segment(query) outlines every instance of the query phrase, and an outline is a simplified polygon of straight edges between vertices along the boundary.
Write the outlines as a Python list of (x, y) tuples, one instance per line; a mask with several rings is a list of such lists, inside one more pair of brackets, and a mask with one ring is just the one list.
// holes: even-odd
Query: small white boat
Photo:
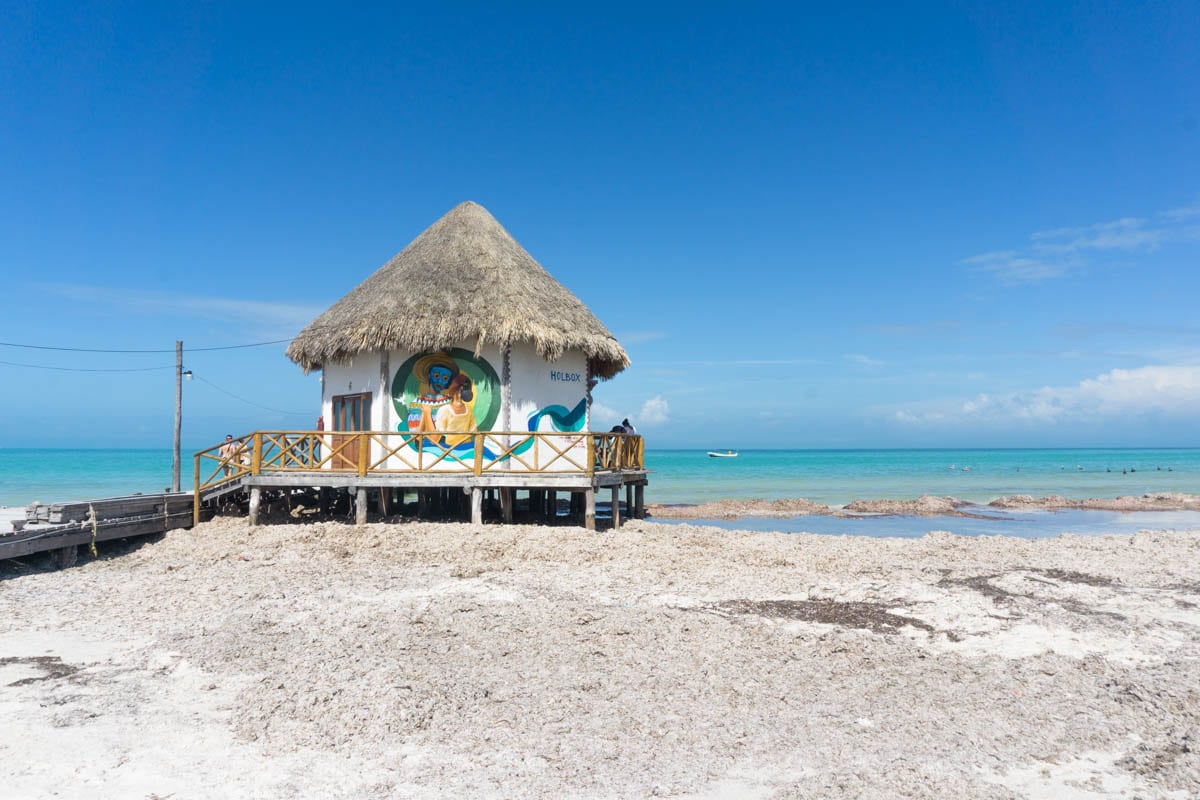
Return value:
[(708, 451), (707, 456), (715, 458), (733, 458), (738, 456), (738, 451), (728, 450), (723, 452), (717, 451)]

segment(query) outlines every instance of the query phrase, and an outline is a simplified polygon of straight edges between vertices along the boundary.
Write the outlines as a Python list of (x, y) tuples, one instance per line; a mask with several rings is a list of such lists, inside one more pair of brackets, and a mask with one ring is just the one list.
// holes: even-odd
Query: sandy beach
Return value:
[(244, 519), (226, 518), (138, 544), (115, 544), (70, 570), (48, 572), (35, 558), (0, 565), (1, 782), (11, 797), (178, 798), (631, 798), (1193, 798), (1200, 791), (1200, 531), (1149, 531), (1130, 536), (1024, 539), (933, 534), (914, 540), (746, 533), (639, 521), (599, 534), (577, 528), (419, 523), (352, 525), (329, 523), (248, 527)]

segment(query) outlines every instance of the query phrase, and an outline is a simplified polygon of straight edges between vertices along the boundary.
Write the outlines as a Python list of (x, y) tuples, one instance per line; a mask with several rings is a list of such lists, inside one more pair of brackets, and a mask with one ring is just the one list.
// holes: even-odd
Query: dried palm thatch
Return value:
[(628, 356), (613, 336), (577, 297), (560, 284), (514, 240), (486, 209), (473, 202), (463, 202), (437, 221), (405, 248), (301, 331), (289, 346), (285, 354), (307, 371), (332, 363), (347, 363), (360, 353), (394, 349), (430, 351), (473, 340), (477, 354), (486, 343), (505, 347), (525, 340), (550, 362), (572, 349), (585, 353), (593, 377), (610, 378), (629, 365)]

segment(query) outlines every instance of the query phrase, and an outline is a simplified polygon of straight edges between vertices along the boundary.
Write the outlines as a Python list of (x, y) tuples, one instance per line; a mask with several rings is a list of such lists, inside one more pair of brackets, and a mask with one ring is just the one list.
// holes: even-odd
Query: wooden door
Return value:
[(332, 469), (357, 469), (360, 455), (360, 446), (359, 437), (340, 435), (336, 432), (354, 432), (370, 430), (371, 416), (371, 393), (355, 394), (335, 396), (332, 401), (332, 443), (335, 454), (332, 460)]

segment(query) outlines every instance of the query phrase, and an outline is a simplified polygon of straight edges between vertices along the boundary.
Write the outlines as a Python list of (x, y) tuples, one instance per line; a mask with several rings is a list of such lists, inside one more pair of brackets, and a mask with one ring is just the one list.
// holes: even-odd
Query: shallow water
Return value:
[(1077, 499), (1165, 492), (1200, 493), (1200, 449), (1083, 449), (865, 450), (743, 450), (737, 458), (709, 458), (704, 451), (654, 449), (647, 446), (647, 466), (652, 472), (645, 499), (650, 503), (696, 503), (729, 498), (803, 498), (837, 507), (859, 499), (913, 499), (923, 494), (955, 497), (969, 502), (986, 503), (998, 497), (1019, 494), (1042, 496), (1054, 494)]
[[(1112, 497), (1160, 492), (1200, 493), (1200, 449), (899, 450), (745, 450), (735, 459), (712, 459), (700, 450), (659, 450), (647, 449), (647, 466), (652, 471), (645, 501), (649, 503), (697, 503), (716, 499), (797, 498), (838, 506), (856, 499), (913, 499), (923, 494), (954, 497), (981, 504), (1006, 494), (1059, 495), (1070, 498)], [(779, 519), (755, 517), (738, 520), (655, 520), (665, 522), (696, 522), (731, 529), (875, 536), (919, 537), (932, 530), (946, 530), (967, 535), (1053, 536), (1062, 533), (1130, 533), (1149, 528), (1200, 528), (1200, 512), (1003, 511), (980, 505), (971, 510), (992, 518), (869, 516), (840, 518), (813, 516)], [(159, 492), (171, 483), (171, 450), (53, 450), (0, 448), (0, 506), (22, 507), (33, 501), (52, 502)], [(181, 486), (186, 490), (192, 483), (192, 457), (185, 451), (181, 467)]]
[[(0, 506), (24, 506), (34, 501), (45, 503), (82, 500), (161, 492), (172, 484), (172, 450), (99, 449), (16, 449), (0, 448)], [(193, 482), (193, 466), (191, 452), (182, 454), (181, 473), (181, 489), (189, 490)]]
[(1141, 530), (1175, 529), (1200, 530), (1200, 511), (1159, 511), (1123, 512), (1071, 509), (1056, 511), (1037, 510), (1014, 512), (981, 507), (965, 506), (962, 511), (986, 516), (986, 518), (940, 516), (936, 517), (921, 517), (902, 515), (863, 515), (847, 517), (811, 516), (784, 518), (747, 517), (733, 520), (677, 519), (653, 519), (659, 523), (713, 526), (728, 530), (793, 533), (809, 533), (877, 537), (918, 538), (934, 531), (946, 531), (965, 536), (984, 536), (999, 535), (1026, 538), (1046, 538), (1068, 533), (1080, 535), (1133, 534)]

